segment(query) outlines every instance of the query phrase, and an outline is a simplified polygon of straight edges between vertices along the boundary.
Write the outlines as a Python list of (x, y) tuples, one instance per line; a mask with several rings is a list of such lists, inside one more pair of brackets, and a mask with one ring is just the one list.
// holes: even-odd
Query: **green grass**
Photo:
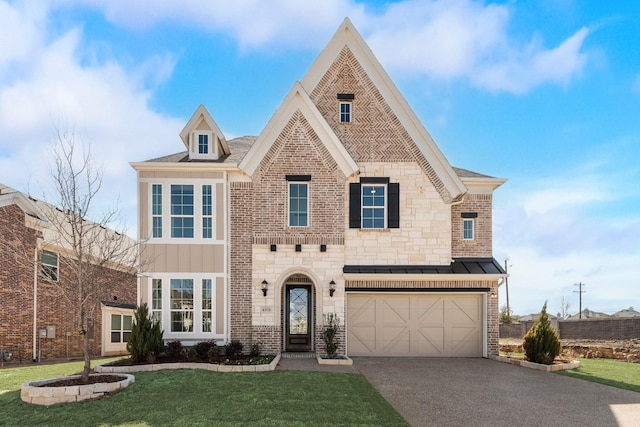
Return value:
[(558, 374), (604, 384), (623, 389), (640, 392), (640, 364), (631, 363), (607, 359), (587, 359), (581, 358), (579, 368), (573, 370), (557, 371)]
[(10, 391), (0, 392), (0, 425), (103, 426), (212, 426), (219, 425), (288, 426), (327, 425), (372, 426), (377, 425), (404, 426), (408, 425), (397, 412), (362, 375), (329, 372), (283, 371), (252, 373), (220, 373), (196, 370), (145, 372), (135, 373), (136, 381), (123, 391), (106, 399), (72, 404), (62, 404), (46, 407), (27, 404), (20, 400), (19, 389), (22, 382), (76, 373), (82, 365), (66, 364), (0, 370), (0, 388)]

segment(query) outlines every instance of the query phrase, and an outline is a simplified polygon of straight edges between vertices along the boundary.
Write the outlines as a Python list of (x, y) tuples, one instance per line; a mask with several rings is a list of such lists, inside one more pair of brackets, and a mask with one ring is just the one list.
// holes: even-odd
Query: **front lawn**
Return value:
[(574, 370), (558, 371), (556, 373), (576, 378), (608, 385), (619, 388), (640, 392), (640, 364), (630, 363), (608, 359), (590, 359), (580, 358), (580, 367)]
[(26, 404), (20, 400), (19, 387), (22, 382), (73, 373), (80, 370), (70, 364), (43, 366), (0, 370), (0, 388), (10, 391), (0, 391), (0, 425), (144, 426), (182, 426), (241, 425), (267, 426), (347, 425), (374, 426), (381, 425), (408, 426), (406, 422), (362, 375), (327, 372), (279, 371), (252, 373), (220, 373), (196, 370), (144, 372), (134, 373), (136, 381), (123, 391), (106, 399), (72, 404), (62, 404), (45, 407)]

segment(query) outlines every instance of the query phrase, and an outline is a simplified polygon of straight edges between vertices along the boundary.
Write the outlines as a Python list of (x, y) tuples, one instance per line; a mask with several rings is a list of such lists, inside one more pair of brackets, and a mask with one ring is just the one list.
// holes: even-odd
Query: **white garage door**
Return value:
[(483, 315), (481, 295), (454, 294), (368, 294), (350, 293), (347, 298), (347, 348), (349, 356), (410, 356), (433, 357), (482, 357)]

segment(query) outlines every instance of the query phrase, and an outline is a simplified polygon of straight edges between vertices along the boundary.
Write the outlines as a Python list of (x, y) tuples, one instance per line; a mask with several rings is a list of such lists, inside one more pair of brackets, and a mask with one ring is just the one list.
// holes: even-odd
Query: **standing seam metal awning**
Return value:
[(506, 274), (501, 265), (493, 258), (453, 258), (453, 262), (448, 265), (437, 266), (431, 265), (345, 265), (343, 268), (343, 273), (348, 274), (435, 274), (459, 274), (463, 275), (468, 274)]

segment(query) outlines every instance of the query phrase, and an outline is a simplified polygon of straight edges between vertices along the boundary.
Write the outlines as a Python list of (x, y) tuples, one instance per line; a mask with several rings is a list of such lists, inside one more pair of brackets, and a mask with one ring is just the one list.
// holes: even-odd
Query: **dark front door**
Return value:
[(311, 345), (312, 315), (311, 287), (307, 285), (287, 285), (286, 290), (286, 310), (285, 314), (286, 318), (286, 351), (311, 351)]

